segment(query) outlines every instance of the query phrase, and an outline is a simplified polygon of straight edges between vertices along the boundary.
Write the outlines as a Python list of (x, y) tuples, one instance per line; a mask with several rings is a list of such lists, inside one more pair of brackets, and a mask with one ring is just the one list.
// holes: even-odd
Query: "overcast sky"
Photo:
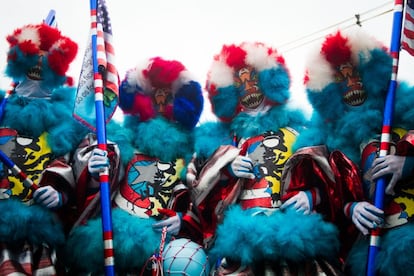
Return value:
[[(362, 28), (389, 46), (392, 26), (392, 10), (394, 1), (378, 0), (300, 0), (296, 1), (264, 0), (249, 1), (243, 0), (106, 0), (112, 23), (117, 67), (122, 80), (127, 70), (135, 66), (140, 60), (155, 56), (179, 60), (194, 74), (199, 82), (204, 86), (206, 74), (211, 63), (213, 55), (219, 52), (223, 44), (238, 43), (245, 41), (260, 41), (276, 48), (282, 53), (292, 74), (292, 98), (298, 105), (305, 104), (302, 84), (306, 55), (312, 47), (320, 44), (323, 36), (333, 31), (338, 27), (355, 28)], [(63, 34), (69, 36), (79, 44), (79, 52), (76, 61), (72, 63), (69, 73), (77, 81), (85, 48), (88, 40), (90, 21), (88, 0), (72, 0), (68, 1), (50, 0), (29, 1), (25, 0), (2, 1), (0, 12), (0, 51), (1, 89), (6, 89), (10, 80), (4, 77), (3, 73), (8, 47), (5, 37), (15, 29), (29, 23), (38, 23), (47, 15), (50, 9), (55, 9), (59, 29)], [(402, 51), (400, 57), (399, 78), (409, 81), (414, 73), (414, 58)], [(357, 26), (355, 14), (359, 14), (362, 26)]]

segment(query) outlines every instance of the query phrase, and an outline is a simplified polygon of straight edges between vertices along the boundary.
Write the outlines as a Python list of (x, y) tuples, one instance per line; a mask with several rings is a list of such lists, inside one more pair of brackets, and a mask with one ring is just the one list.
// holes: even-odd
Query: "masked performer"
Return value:
[[(114, 133), (113, 128), (108, 129), (108, 139), (119, 145), (122, 162), (125, 172), (113, 199), (114, 208), (112, 214), (115, 260), (115, 267), (119, 273), (137, 273), (146, 271), (146, 262), (151, 269), (151, 257), (158, 252), (164, 227), (167, 233), (165, 243), (172, 238), (185, 237), (199, 242), (201, 237), (198, 222), (192, 211), (190, 194), (183, 178), (186, 166), (193, 154), (193, 139), (192, 130), (198, 122), (203, 108), (203, 96), (200, 84), (193, 80), (188, 70), (178, 61), (155, 57), (127, 72), (120, 88), (120, 106), (125, 114), (121, 129)], [(74, 228), (69, 238), (67, 250), (70, 259), (69, 264), (75, 272), (88, 272), (101, 273), (104, 266), (103, 247), (101, 237), (98, 233), (102, 233), (100, 218), (94, 218)], [(86, 168), (93, 176), (107, 161), (96, 148)]]
[[(314, 109), (312, 120), (313, 126), (300, 134), (294, 147), (298, 149), (285, 167), (286, 179), (290, 184), (288, 189), (293, 189), (319, 185), (326, 193), (323, 198), (327, 218), (337, 224), (341, 231), (342, 249), (342, 261), (347, 261), (347, 272), (353, 275), (365, 274), (367, 260), (369, 231), (377, 227), (384, 227), (381, 249), (376, 263), (379, 275), (393, 275), (404, 274), (403, 264), (413, 263), (414, 258), (407, 247), (412, 239), (412, 227), (410, 223), (412, 201), (413, 197), (409, 182), (412, 176), (413, 163), (410, 155), (412, 151), (412, 133), (405, 131), (414, 127), (411, 119), (413, 98), (412, 89), (405, 83), (398, 83), (392, 139), (395, 143), (391, 148), (390, 155), (384, 158), (376, 159), (378, 153), (384, 106), (392, 69), (392, 59), (383, 45), (363, 32), (346, 33), (341, 30), (326, 37), (318, 53), (313, 55), (307, 68), (306, 85), (308, 98)], [(389, 176), (391, 180), (386, 190), (386, 206), (384, 211), (375, 207), (372, 203), (375, 180), (382, 176)], [(357, 237), (359, 231), (364, 236), (356, 245), (348, 257), (350, 248)]]
[(188, 170), (188, 181), (192, 184), (204, 232), (204, 243), (213, 261), (222, 262), (216, 271), (221, 275), (262, 275), (266, 273), (263, 268), (267, 266), (276, 273), (297, 273), (307, 270), (314, 272), (331, 266), (325, 260), (335, 258), (338, 247), (337, 230), (332, 224), (324, 222), (321, 216), (312, 212), (319, 203), (317, 189), (310, 188), (296, 193), (288, 204), (281, 210), (283, 198), (281, 183), (281, 176), (285, 164), (292, 152), (292, 144), (306, 123), (303, 111), (292, 108), (289, 101), (290, 95), (290, 76), (283, 57), (274, 49), (261, 43), (244, 43), (238, 45), (224, 45), (220, 53), (216, 55), (208, 75), (207, 88), (213, 111), (220, 121), (204, 123), (196, 131), (196, 155)]
[[(7, 56), (6, 74), (13, 80), (14, 86), (4, 96), (0, 130), (1, 134), (0, 149), (11, 163), (1, 162), (1, 183), (0, 206), (2, 212), (0, 228), (0, 239), (1, 253), (0, 274), (7, 275), (15, 273), (29, 275), (55, 275), (60, 273), (56, 253), (65, 240), (65, 232), (71, 223), (70, 219), (72, 211), (74, 194), (74, 177), (69, 162), (69, 158), (86, 133), (86, 129), (72, 119), (72, 111), (76, 89), (71, 86), (73, 80), (65, 75), (77, 52), (77, 44), (67, 37), (63, 36), (57, 29), (44, 24), (27, 25), (16, 30), (6, 38), (10, 46)], [(16, 170), (9, 170), (12, 163), (21, 169), (22, 173), (15, 175)]]

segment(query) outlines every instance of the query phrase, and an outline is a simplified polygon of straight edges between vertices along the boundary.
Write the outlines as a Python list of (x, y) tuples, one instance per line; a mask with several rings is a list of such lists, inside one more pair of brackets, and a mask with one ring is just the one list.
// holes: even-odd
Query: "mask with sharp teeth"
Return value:
[(206, 86), (212, 105), (212, 110), (217, 117), (223, 121), (230, 121), (240, 113), (246, 113), (253, 116), (259, 113), (265, 113), (274, 106), (283, 105), (290, 99), (290, 76), (283, 57), (278, 53), (276, 49), (259, 42), (243, 42), (238, 45), (232, 44), (223, 46), (220, 53), (215, 56), (211, 67), (208, 73)]
[(362, 105), (365, 101), (367, 97), (366, 93), (363, 87), (362, 81), (360, 77), (358, 72), (353, 64), (349, 62), (345, 62), (347, 63), (342, 64), (336, 68), (336, 82), (341, 84), (343, 88), (343, 102), (348, 105), (353, 106), (357, 106)]
[(244, 109), (249, 110), (255, 110), (261, 106), (264, 100), (264, 96), (258, 85), (258, 76), (256, 70), (250, 66), (246, 66), (237, 71), (236, 71), (234, 79), (235, 81), (235, 85), (238, 89), (240, 94), (239, 99), (240, 104)]

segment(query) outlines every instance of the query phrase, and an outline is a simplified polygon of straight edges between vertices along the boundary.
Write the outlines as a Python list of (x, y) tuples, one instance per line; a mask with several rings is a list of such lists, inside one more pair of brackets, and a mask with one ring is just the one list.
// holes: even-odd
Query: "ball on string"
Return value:
[(181, 239), (176, 239), (167, 244), (163, 253), (163, 265), (164, 275), (168, 275), (173, 276), (177, 275), (196, 276), (209, 276), (210, 268), (208, 258), (203, 249), (199, 244), (195, 243), (188, 239), (180, 238)]

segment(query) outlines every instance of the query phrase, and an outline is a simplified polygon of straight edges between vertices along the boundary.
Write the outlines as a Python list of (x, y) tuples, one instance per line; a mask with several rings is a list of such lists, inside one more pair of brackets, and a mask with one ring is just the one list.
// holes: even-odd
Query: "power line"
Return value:
[(356, 25), (362, 26), (362, 23), (381, 16), (393, 11), (392, 8), (362, 20), (361, 21), (362, 16), (376, 11), (394, 2), (393, 1), (389, 1), (375, 8), (371, 9), (359, 14), (355, 14), (355, 16), (341, 21), (319, 30), (299, 38), (283, 44), (276, 47), (280, 49), (307, 39), (318, 35), (318, 36), (312, 39), (296, 45), (297, 46), (289, 47), (282, 52), (288, 52), (292, 50), (303, 46), (316, 41), (326, 36), (325, 32), (332, 29), (344, 24), (347, 22), (356, 20), (356, 21), (341, 28), (343, 29), (347, 29)]

